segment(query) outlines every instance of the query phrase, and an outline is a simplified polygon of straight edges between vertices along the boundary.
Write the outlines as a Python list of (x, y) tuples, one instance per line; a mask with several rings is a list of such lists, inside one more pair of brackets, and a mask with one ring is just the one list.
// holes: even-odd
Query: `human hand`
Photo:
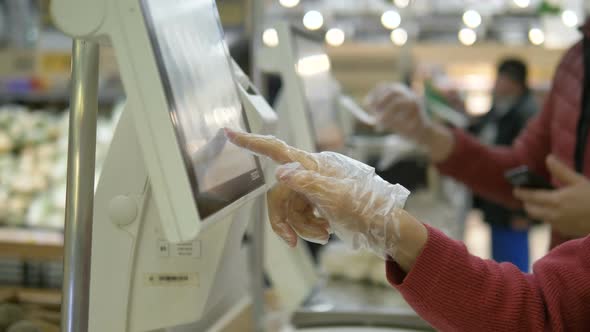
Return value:
[(450, 154), (454, 146), (454, 139), (452, 133), (445, 127), (430, 120), (419, 101), (418, 97), (406, 86), (398, 83), (385, 83), (379, 85), (366, 97), (365, 106), (368, 110), (376, 114), (377, 118), (377, 129), (391, 131), (400, 135), (407, 139), (424, 146), (429, 150), (431, 158), (436, 162), (444, 161)]
[[(333, 152), (309, 153), (296, 149), (273, 137), (234, 132), (227, 130), (227, 136), (235, 144), (258, 154), (267, 156), (282, 165), (277, 170), (278, 185), (268, 195), (270, 223), (275, 232), (293, 246), (297, 243), (297, 235), (306, 239), (325, 243), (332, 231), (344, 241), (356, 249), (363, 248), (369, 249), (382, 257), (389, 256), (394, 257), (400, 238), (400, 228), (424, 227), (422, 225), (409, 227), (402, 226), (401, 219), (410, 220), (415, 224), (420, 224), (401, 209), (409, 193), (406, 189), (399, 185), (391, 185), (376, 175), (373, 168), (342, 155)], [(318, 211), (319, 218), (313, 211)]]
[(546, 163), (551, 175), (564, 186), (555, 190), (532, 190), (520, 188), (515, 189), (514, 193), (517, 198), (523, 201), (524, 207), (528, 214), (533, 218), (550, 224), (558, 231), (564, 235), (578, 237), (585, 236), (590, 234), (590, 181), (585, 177), (577, 173), (572, 169), (552, 155), (547, 158)]
[(378, 125), (381, 129), (397, 133), (411, 140), (418, 142), (424, 141), (424, 136), (427, 131), (431, 129), (432, 124), (419, 103), (419, 99), (409, 88), (402, 84), (398, 83), (382, 83), (370, 92), (365, 100), (365, 104), (366, 108), (376, 114)]

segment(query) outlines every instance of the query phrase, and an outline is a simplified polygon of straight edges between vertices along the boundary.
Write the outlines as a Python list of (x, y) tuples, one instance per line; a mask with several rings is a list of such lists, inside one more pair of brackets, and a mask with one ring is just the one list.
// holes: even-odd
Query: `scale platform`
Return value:
[(338, 326), (336, 327), (310, 328), (300, 329), (296, 330), (298, 332), (409, 332), (416, 331), (410, 329), (388, 328), (361, 327), (348, 327)]
[[(356, 281), (334, 280), (327, 280), (323, 286), (317, 288), (302, 307), (294, 313), (291, 323), (300, 331), (312, 332), (319, 331), (343, 331), (433, 331), (432, 327), (418, 316), (395, 289), (361, 283)], [(359, 330), (362, 326), (366, 330)]]

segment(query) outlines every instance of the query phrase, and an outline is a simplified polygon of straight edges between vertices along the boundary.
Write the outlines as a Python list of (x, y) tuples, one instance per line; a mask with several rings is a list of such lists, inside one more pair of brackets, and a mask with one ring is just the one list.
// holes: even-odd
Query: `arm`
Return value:
[[(403, 187), (389, 184), (374, 174), (374, 169), (347, 157), (333, 153), (310, 154), (293, 148), (274, 138), (228, 131), (228, 136), (233, 143), (284, 164), (277, 169), (278, 181), (288, 195), (269, 200), (269, 218), (274, 231), (293, 246), (297, 243), (297, 235), (310, 236), (309, 227), (318, 229), (312, 239), (327, 240), (330, 229), (356, 248), (368, 248), (378, 255), (395, 259), (387, 264), (388, 278), (420, 315), (436, 328), (445, 330), (478, 331), (483, 327), (491, 331), (538, 330), (582, 330), (590, 326), (590, 239), (572, 241), (556, 249), (535, 267), (535, 276), (526, 275), (510, 264), (499, 264), (470, 256), (463, 245), (447, 238), (441, 233), (424, 225), (400, 208), (409, 193)], [(318, 210), (325, 219), (319, 220), (313, 211)]]
[[(586, 330), (590, 323), (590, 239), (571, 241), (558, 248), (535, 266), (535, 275), (526, 275), (510, 264), (500, 264), (479, 259), (468, 254), (465, 246), (446, 237), (441, 233), (424, 225), (400, 208), (409, 193), (403, 187), (390, 184), (374, 174), (373, 169), (359, 162), (335, 153), (310, 154), (288, 146), (284, 142), (271, 137), (227, 131), (227, 135), (232, 142), (255, 153), (265, 155), (282, 164), (277, 170), (278, 188), (283, 187), (288, 195), (269, 200), (269, 218), (274, 231), (294, 247), (297, 242), (297, 235), (303, 232), (302, 237), (310, 235), (309, 227), (317, 230), (312, 238), (325, 242), (331, 230), (356, 248), (366, 248), (381, 256), (392, 258), (387, 265), (388, 278), (420, 315), (436, 328), (445, 330), (478, 331), (483, 327), (492, 331)], [(318, 210), (325, 219), (318, 219), (313, 210)]]
[(393, 286), (397, 288), (419, 315), (433, 325), (436, 329), (450, 331), (493, 331), (542, 331), (585, 330), (590, 324), (590, 307), (588, 303), (590, 290), (590, 239), (571, 241), (556, 249), (536, 264), (533, 275), (524, 274), (511, 264), (500, 264), (470, 256), (464, 245), (449, 239), (437, 230), (428, 227), (428, 239), (407, 275), (398, 264), (392, 261), (387, 262), (387, 276)]
[(504, 178), (504, 172), (516, 166), (525, 164), (538, 173), (547, 175), (543, 160), (549, 153), (551, 146), (550, 132), (554, 99), (552, 90), (544, 109), (525, 129), (521, 135), (510, 148), (488, 147), (480, 143), (474, 138), (459, 130), (453, 130), (431, 121), (422, 108), (419, 99), (406, 87), (396, 84), (387, 84), (379, 86), (371, 92), (367, 98), (367, 107), (377, 114), (379, 127), (397, 133), (426, 147), (433, 162), (438, 163), (441, 171), (468, 185), (472, 190), (485, 197), (512, 207), (518, 207), (519, 203), (512, 196), (512, 188)]
[[(512, 195), (513, 187), (504, 179), (504, 174), (507, 170), (522, 165), (527, 165), (537, 173), (547, 176), (547, 170), (545, 166), (545, 159), (550, 152), (551, 146), (550, 132), (552, 113), (552, 100), (550, 96), (542, 112), (536, 117), (532, 119), (511, 147), (489, 147), (479, 142), (473, 137), (460, 130), (445, 130), (451, 133), (452, 139), (444, 138), (443, 134), (432, 134), (426, 145), (430, 147), (433, 160), (438, 163), (438, 168), (442, 173), (451, 176), (464, 183), (475, 192), (486, 198), (503, 204), (512, 208), (517, 208), (521, 205)], [(450, 143), (450, 152), (446, 154), (436, 153), (438, 151), (444, 151), (438, 146)], [(439, 127), (438, 131), (444, 131)]]

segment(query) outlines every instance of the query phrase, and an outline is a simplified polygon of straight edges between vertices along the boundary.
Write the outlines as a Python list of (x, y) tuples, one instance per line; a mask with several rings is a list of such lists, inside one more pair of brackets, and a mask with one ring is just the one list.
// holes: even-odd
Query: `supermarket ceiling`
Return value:
[(381, 42), (394, 40), (392, 31), (398, 29), (397, 36), (405, 37), (397, 40), (446, 42), (451, 41), (464, 43), (461, 39), (461, 34), (468, 43), (485, 40), (509, 44), (525, 44), (544, 45), (548, 47), (565, 47), (579, 36), (576, 28), (584, 21), (584, 0), (265, 0), (267, 7), (266, 27), (270, 27), (274, 21), (286, 19), (320, 34), (325, 34), (332, 29), (338, 30), (338, 36), (345, 35), (347, 40), (366, 42)]

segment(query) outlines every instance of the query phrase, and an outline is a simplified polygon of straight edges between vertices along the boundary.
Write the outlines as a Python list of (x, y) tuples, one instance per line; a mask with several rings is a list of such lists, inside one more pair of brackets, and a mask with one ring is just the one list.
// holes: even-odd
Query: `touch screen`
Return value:
[(143, 0), (143, 10), (167, 99), (172, 122), (175, 127), (193, 189), (200, 216), (203, 220), (236, 200), (264, 184), (258, 159), (229, 143), (222, 132), (224, 127), (245, 131), (248, 127), (233, 77), (226, 45), (223, 40), (223, 32), (219, 22), (217, 9), (214, 0)]

